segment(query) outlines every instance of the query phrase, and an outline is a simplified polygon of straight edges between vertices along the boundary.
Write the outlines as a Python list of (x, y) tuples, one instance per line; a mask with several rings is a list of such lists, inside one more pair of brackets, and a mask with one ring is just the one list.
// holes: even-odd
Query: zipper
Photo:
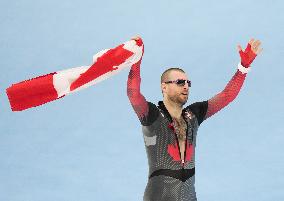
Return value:
[(184, 160), (182, 160), (183, 164), (183, 169), (184, 167), (184, 162), (186, 158), (187, 143), (188, 129), (188, 123), (184, 117), (182, 114), (182, 116), (183, 118), (186, 123), (186, 136), (185, 145), (184, 156)]
[[(178, 139), (177, 135), (175, 131), (174, 129), (174, 132), (177, 143), (179, 151), (180, 158), (181, 160), (183, 170), (184, 168), (186, 156), (187, 142), (188, 125), (188, 123), (185, 119), (183, 115), (182, 116), (182, 117), (186, 123), (187, 127), (186, 125), (186, 135), (185, 144), (184, 155), (184, 159), (182, 159), (181, 154), (181, 152)], [(193, 133), (192, 134), (193, 136)]]
[(179, 143), (176, 132), (174, 131), (175, 136), (177, 143), (180, 157), (182, 165), (183, 168), (184, 166), (184, 161), (181, 157), (181, 153)]
[(181, 153), (179, 143), (176, 132), (174, 132), (175, 134), (176, 139), (178, 146), (180, 157), (182, 165), (183, 170), (184, 168), (186, 156), (187, 144), (188, 128), (188, 124), (190, 124), (191, 133), (192, 137), (192, 141), (191, 146), (193, 146), (193, 129), (191, 125), (190, 120), (189, 122), (185, 120), (187, 119), (184, 118), (184, 116), (182, 116), (185, 121), (187, 126), (186, 127), (186, 133), (185, 146), (184, 155), (184, 159), (181, 158)]

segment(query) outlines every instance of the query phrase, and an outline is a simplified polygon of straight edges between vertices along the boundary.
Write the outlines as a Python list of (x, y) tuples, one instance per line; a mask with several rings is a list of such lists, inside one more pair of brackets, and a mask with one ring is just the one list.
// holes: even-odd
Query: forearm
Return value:
[(127, 87), (127, 95), (134, 110), (140, 120), (141, 119), (148, 114), (148, 104), (144, 96), (141, 94), (140, 89), (141, 78), (140, 77), (140, 68), (141, 60), (132, 66), (128, 76)]
[(226, 86), (225, 89), (210, 99), (208, 101), (208, 107), (205, 119), (208, 118), (216, 113), (226, 106), (236, 98), (240, 91), (246, 77), (246, 73), (241, 72), (239, 68)]

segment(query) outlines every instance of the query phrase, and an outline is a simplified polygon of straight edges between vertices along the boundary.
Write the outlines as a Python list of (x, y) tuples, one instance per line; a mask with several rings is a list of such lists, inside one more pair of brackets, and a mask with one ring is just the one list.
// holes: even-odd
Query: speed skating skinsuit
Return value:
[[(127, 94), (134, 110), (137, 115), (142, 126), (143, 137), (147, 155), (149, 168), (148, 181), (143, 198), (144, 201), (196, 201), (195, 182), (195, 151), (197, 131), (201, 123), (208, 118), (219, 111), (236, 98), (245, 80), (249, 65), (255, 57), (250, 58), (249, 64), (244, 62), (245, 58), (240, 53), (242, 60), (238, 67), (237, 71), (226, 86), (224, 90), (219, 93), (208, 100), (194, 103), (189, 105), (182, 110), (182, 117), (186, 120), (187, 124), (186, 139), (184, 157), (185, 161), (182, 161), (179, 146), (178, 139), (174, 128), (172, 119), (163, 102), (159, 101), (157, 105), (147, 101), (140, 91), (140, 68), (141, 60), (132, 67), (129, 74), (127, 84)], [(250, 44), (245, 51), (250, 51)]]

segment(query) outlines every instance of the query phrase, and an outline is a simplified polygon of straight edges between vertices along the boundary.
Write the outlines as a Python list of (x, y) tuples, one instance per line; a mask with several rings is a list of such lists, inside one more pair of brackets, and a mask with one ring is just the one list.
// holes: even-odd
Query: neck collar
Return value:
[[(169, 121), (172, 122), (173, 122), (172, 118), (170, 114), (165, 106), (163, 101), (159, 101), (158, 104), (158, 108), (161, 109), (166, 116)], [(182, 114), (181, 114), (184, 119), (185, 116), (185, 109), (182, 109)]]

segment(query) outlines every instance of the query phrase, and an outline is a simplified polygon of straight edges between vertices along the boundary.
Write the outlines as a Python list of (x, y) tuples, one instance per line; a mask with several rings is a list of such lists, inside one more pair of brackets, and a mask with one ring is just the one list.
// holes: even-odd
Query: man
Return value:
[[(187, 101), (190, 90), (191, 84), (185, 72), (179, 68), (171, 68), (165, 71), (161, 77), (161, 88), (163, 96), (163, 101), (159, 101), (157, 106), (146, 100), (144, 96), (140, 93), (140, 68), (141, 60), (132, 67), (128, 76), (127, 89), (127, 94), (132, 106), (142, 125), (143, 136), (148, 159), (149, 169), (148, 181), (143, 198), (144, 201), (196, 201), (195, 182), (195, 155), (196, 137), (198, 128), (203, 121), (219, 111), (235, 99), (239, 92), (250, 68), (250, 65), (254, 59), (262, 50), (260, 41), (251, 39), (244, 51), (238, 46), (241, 59), (237, 71), (226, 86), (224, 90), (208, 100), (194, 103), (183, 108)], [(138, 37), (131, 39), (138, 40), (142, 40)]]

